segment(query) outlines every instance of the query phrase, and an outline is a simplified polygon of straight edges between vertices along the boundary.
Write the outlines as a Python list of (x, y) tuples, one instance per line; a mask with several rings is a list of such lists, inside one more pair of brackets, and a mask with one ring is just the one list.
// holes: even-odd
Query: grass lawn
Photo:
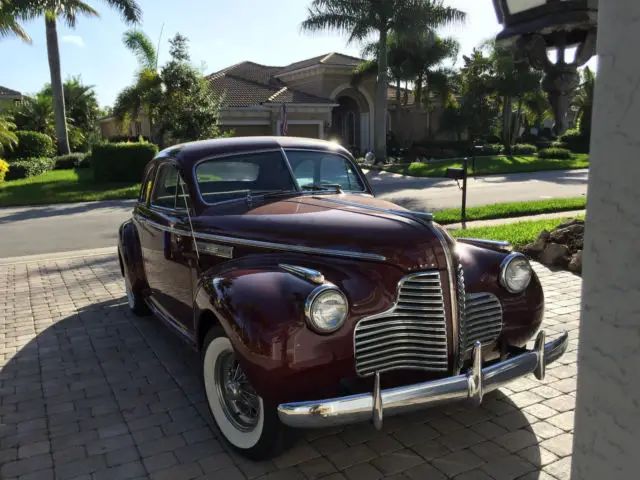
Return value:
[[(588, 168), (589, 162), (589, 154), (573, 154), (571, 159), (542, 159), (535, 156), (514, 156), (510, 158), (505, 156), (493, 156), (477, 157), (475, 161), (475, 169), (473, 169), (473, 162), (469, 160), (469, 175), (481, 175), (526, 172)], [(416, 162), (409, 164), (393, 165), (382, 168), (386, 171), (417, 177), (444, 177), (447, 168), (462, 168), (462, 160), (454, 160), (445, 162), (428, 164)]]
[(0, 207), (27, 205), (37, 205), (72, 202), (102, 200), (125, 199), (136, 198), (139, 193), (140, 184), (126, 184), (116, 183), (99, 184), (93, 183), (91, 170), (83, 169), (77, 171), (71, 170), (54, 170), (34, 177), (0, 183)]
[[(568, 218), (556, 218), (547, 220), (529, 221), (486, 227), (477, 227), (464, 230), (453, 230), (449, 233), (454, 237), (478, 238), (494, 240), (501, 240), (510, 242), (515, 249), (521, 248), (523, 246), (534, 241), (538, 236), (541, 230), (546, 229), (550, 231)], [(584, 218), (582, 215), (577, 218)]]
[[(471, 207), (467, 208), (467, 221), (482, 220), (501, 218), (507, 218), (555, 212), (584, 209), (586, 206), (586, 196), (578, 197), (553, 199), (524, 202), (499, 203), (476, 207)], [(461, 221), (461, 210), (457, 208), (438, 211), (434, 213), (434, 220), (441, 224), (447, 224), (456, 223)]]

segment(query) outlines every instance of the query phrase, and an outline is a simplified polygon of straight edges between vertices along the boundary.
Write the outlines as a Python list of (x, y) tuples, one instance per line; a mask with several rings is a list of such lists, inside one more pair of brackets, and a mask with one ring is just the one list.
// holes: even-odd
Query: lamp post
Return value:
[[(595, 53), (598, 0), (493, 0), (498, 20), (504, 28), (496, 37), (496, 45), (514, 48), (514, 54), (517, 61), (526, 63), (536, 69), (544, 71), (543, 88), (547, 93), (554, 115), (555, 122), (554, 133), (559, 136), (567, 129), (567, 117), (572, 93), (578, 85), (579, 79), (577, 68), (585, 64)], [(576, 48), (574, 60), (568, 61), (567, 51), (572, 48)], [(556, 51), (556, 61), (552, 62), (547, 54), (551, 49)]]

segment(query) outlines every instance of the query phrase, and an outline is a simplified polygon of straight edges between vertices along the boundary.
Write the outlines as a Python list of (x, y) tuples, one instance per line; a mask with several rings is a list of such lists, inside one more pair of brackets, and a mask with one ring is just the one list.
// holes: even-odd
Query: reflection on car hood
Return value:
[(299, 195), (287, 197), (274, 197), (263, 199), (259, 205), (249, 206), (244, 202), (235, 202), (223, 205), (212, 206), (201, 216), (194, 220), (194, 229), (199, 232), (274, 243), (299, 245), (309, 247), (338, 250), (381, 255), (404, 270), (416, 270), (434, 268), (445, 268), (446, 264), (441, 245), (432, 228), (393, 212), (379, 211), (341, 203), (347, 202), (384, 209), (405, 210), (394, 204), (365, 195), (332, 194), (328, 195)]

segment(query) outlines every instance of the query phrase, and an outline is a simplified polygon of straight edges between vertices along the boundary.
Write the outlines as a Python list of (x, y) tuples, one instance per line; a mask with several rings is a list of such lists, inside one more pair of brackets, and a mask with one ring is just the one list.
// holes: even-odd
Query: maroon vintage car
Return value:
[[(459, 400), (481, 403), (483, 394), (530, 373), (542, 380), (546, 365), (560, 357), (567, 347), (567, 334), (547, 344), (540, 328), (544, 306), (543, 291), (527, 260), (504, 243), (470, 239), (454, 239), (427, 214), (409, 211), (375, 198), (367, 180), (347, 150), (331, 142), (287, 137), (255, 137), (192, 142), (164, 150), (146, 167), (140, 196), (131, 218), (120, 226), (118, 251), (129, 304), (135, 314), (154, 313), (202, 353), (204, 388), (216, 425), (232, 446), (251, 458), (267, 458), (284, 448), (294, 428), (321, 427), (368, 421), (381, 429), (383, 417)], [(537, 333), (533, 351), (524, 346)]]

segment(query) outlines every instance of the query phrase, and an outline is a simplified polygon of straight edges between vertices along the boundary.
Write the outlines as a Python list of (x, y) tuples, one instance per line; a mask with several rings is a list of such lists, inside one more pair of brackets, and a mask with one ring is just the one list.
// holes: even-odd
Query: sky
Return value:
[[(356, 56), (360, 56), (361, 46), (357, 44), (346, 45), (346, 36), (333, 32), (308, 34), (300, 32), (300, 24), (306, 17), (306, 9), (311, 0), (280, 0), (273, 2), (262, 0), (138, 0), (143, 12), (142, 23), (137, 28), (145, 32), (160, 48), (160, 66), (168, 59), (168, 39), (178, 31), (189, 39), (192, 62), (206, 73), (211, 73), (239, 62), (248, 60), (267, 65), (282, 65), (332, 52), (339, 52)], [(116, 96), (121, 89), (132, 83), (137, 67), (136, 59), (122, 44), (123, 33), (131, 27), (124, 23), (118, 13), (110, 9), (106, 1), (85, 0), (101, 14), (99, 18), (81, 17), (73, 30), (60, 22), (58, 28), (63, 78), (80, 75), (83, 83), (95, 86), (100, 106), (112, 106)], [(45, 83), (50, 81), (46, 47), (44, 18), (24, 24), (33, 41), (32, 46), (13, 39), (0, 39), (0, 85), (29, 94), (39, 91)], [(467, 12), (467, 22), (444, 28), (440, 33), (456, 37), (461, 44), (461, 55), (466, 54), (483, 41), (494, 36), (500, 31), (491, 0), (445, 0), (446, 4)]]

